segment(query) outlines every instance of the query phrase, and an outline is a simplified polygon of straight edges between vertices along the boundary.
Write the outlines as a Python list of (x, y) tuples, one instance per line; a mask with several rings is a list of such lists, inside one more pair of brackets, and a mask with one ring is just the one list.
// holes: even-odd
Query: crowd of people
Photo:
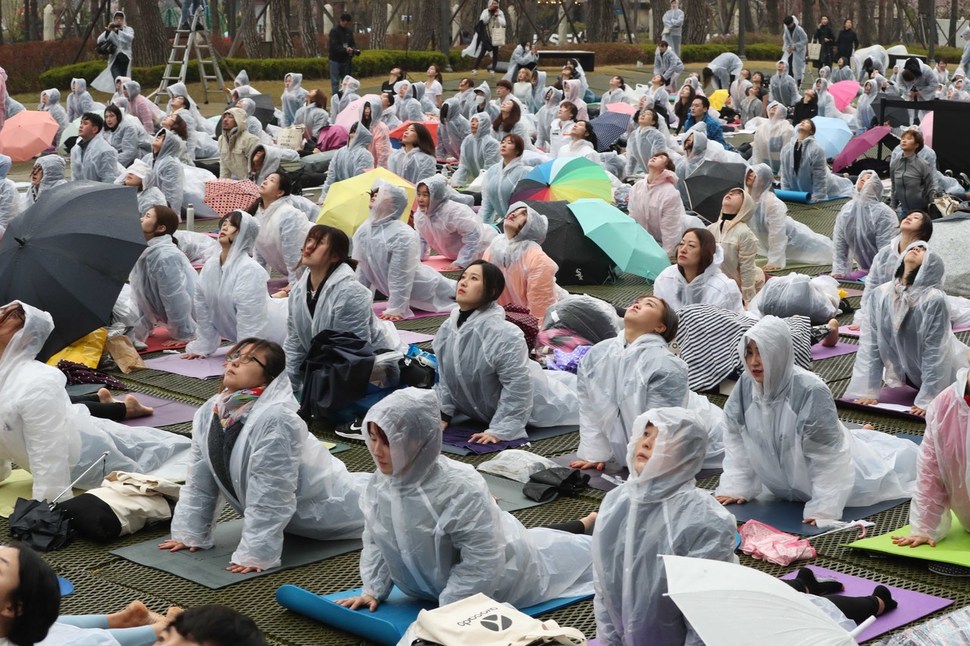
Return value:
[[(66, 395), (64, 374), (36, 359), (55, 326), (50, 314), (17, 300), (0, 309), (0, 420), (12, 420), (0, 440), (0, 460), (29, 468), (38, 501), (57, 495), (104, 452), (108, 468), (184, 480), (163, 551), (211, 549), (216, 515), (224, 500), (244, 518), (242, 537), (225, 565), (232, 573), (260, 572), (280, 566), (285, 532), (315, 539), (362, 538), (361, 594), (340, 603), (375, 611), (395, 586), (414, 597), (446, 604), (480, 592), (521, 607), (569, 595), (594, 594), (598, 637), (603, 644), (673, 644), (693, 640), (692, 629), (668, 598), (660, 553), (735, 561), (736, 522), (724, 505), (745, 503), (767, 493), (801, 505), (804, 523), (826, 527), (841, 520), (844, 508), (912, 497), (913, 536), (895, 538), (900, 545), (936, 544), (949, 530), (950, 509), (970, 523), (965, 483), (970, 353), (952, 332), (970, 303), (943, 293), (944, 260), (932, 250), (929, 202), (940, 192), (964, 196), (967, 188), (941, 171), (919, 128), (900, 128), (887, 187), (874, 170), (849, 178), (832, 172), (812, 116), (840, 118), (858, 133), (875, 125), (871, 102), (881, 93), (918, 102), (940, 96), (960, 99), (969, 53), (951, 78), (912, 57), (893, 73), (880, 46), (861, 48), (848, 19), (837, 36), (824, 16), (810, 40), (822, 43), (814, 82), (806, 66), (809, 35), (793, 16), (784, 20), (783, 53), (772, 74), (747, 69), (734, 53), (724, 53), (689, 75), (679, 57), (684, 15), (674, 0), (664, 15), (651, 83), (636, 90), (618, 75), (597, 98), (579, 61), (571, 60), (551, 79), (531, 41), (516, 44), (505, 77), (491, 84), (464, 77), (449, 97), (436, 64), (417, 82), (395, 66), (377, 95), (364, 94), (350, 64), (357, 51), (347, 13), (330, 34), (330, 98), (297, 72), (286, 73), (274, 118), (256, 112), (257, 91), (241, 71), (218, 119), (205, 119), (183, 83), (170, 86), (164, 110), (146, 98), (130, 74), (132, 33), (119, 11), (101, 38), (116, 45), (107, 71), (107, 105), (95, 103), (83, 78), (72, 79), (64, 108), (57, 87), (42, 92), (39, 105), (64, 128), (79, 118), (77, 140), (63, 143), (60, 131), (35, 163), (24, 195), (7, 178), (11, 159), (0, 154), (0, 234), (45, 193), (77, 179), (134, 186), (146, 245), (116, 303), (110, 329), (143, 350), (160, 325), (189, 361), (211, 356), (229, 341), (221, 390), (194, 414), (191, 438), (111, 420), (151, 413), (134, 400), (75, 401)], [(579, 157), (601, 167), (615, 199), (670, 261), (652, 287), (622, 312), (603, 300), (570, 294), (557, 281), (558, 266), (543, 247), (551, 222), (530, 203), (514, 201), (515, 188), (539, 163)], [(627, 467), (630, 478), (604, 498), (599, 513), (567, 526), (528, 529), (497, 506), (478, 471), (440, 455), (443, 434), (460, 419), (482, 424), (469, 442), (487, 444), (526, 439), (535, 428), (574, 425), (580, 430), (575, 468)], [(310, 433), (305, 412), (323, 336), (341, 334), (367, 344), (383, 366), (408, 352), (394, 323), (422, 312), (445, 315), (433, 343), (438, 379), (433, 389), (398, 389), (370, 407), (361, 425), (375, 471), (351, 473)], [(48, 566), (25, 546), (14, 545), (0, 562), (21, 564), (0, 636), (19, 646), (76, 630), (141, 630), (133, 645), (177, 634), (201, 644), (261, 644), (256, 627), (224, 608), (206, 607), (154, 618), (140, 607), (89, 620), (58, 616)], [(811, 369), (811, 345), (835, 345), (844, 305), (837, 280), (869, 273), (855, 321), (860, 347), (846, 396), (862, 405), (878, 404), (883, 386), (908, 385), (917, 391), (909, 412), (928, 420), (923, 446), (870, 429), (849, 429), (839, 420), (832, 392)], [(354, 231), (316, 223), (320, 205), (337, 186), (378, 167), (415, 186), (379, 179), (369, 187), (367, 218)], [(258, 192), (249, 208), (221, 214), (214, 237), (179, 227), (189, 208), (202, 209), (206, 181), (251, 180)], [(744, 164), (744, 178), (722, 195), (716, 218), (695, 213), (683, 187), (707, 162)], [(775, 188), (808, 193), (813, 201), (845, 198), (830, 238), (792, 218)], [(496, 63), (507, 22), (498, 0), (488, 1), (467, 54)], [(830, 599), (852, 622), (893, 610), (896, 602), (881, 585), (871, 597)], [(318, 204), (303, 196), (291, 170), (303, 158), (323, 155), (328, 163)], [(605, 147), (598, 144), (595, 114), (615, 103), (631, 104), (628, 131)], [(828, 86), (845, 78), (865, 81), (854, 106), (836, 107)], [(714, 497), (697, 490), (693, 477), (710, 466), (724, 469)], [(771, 275), (793, 264), (831, 265), (831, 276)], [(727, 381), (735, 385), (722, 411), (702, 395)], [(825, 594), (806, 569), (791, 584), (801, 592)], [(749, 147), (732, 146), (734, 127), (756, 131)], [(531, 317), (538, 334), (527, 337), (510, 312)], [(295, 147), (282, 142), (292, 125), (304, 136)], [(446, 276), (422, 260), (444, 255)], [(725, 107), (715, 110), (708, 94), (727, 92)], [(6, 119), (18, 111), (4, 91)], [(285, 284), (269, 291), (271, 274)]]

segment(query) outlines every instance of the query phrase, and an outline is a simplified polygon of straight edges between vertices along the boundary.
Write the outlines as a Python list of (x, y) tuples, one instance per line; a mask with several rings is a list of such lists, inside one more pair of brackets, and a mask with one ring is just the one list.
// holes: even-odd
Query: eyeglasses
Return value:
[(245, 365), (251, 362), (255, 362), (265, 370), (267, 366), (253, 354), (244, 354), (239, 351), (233, 353), (226, 356), (226, 363), (238, 363), (241, 365)]

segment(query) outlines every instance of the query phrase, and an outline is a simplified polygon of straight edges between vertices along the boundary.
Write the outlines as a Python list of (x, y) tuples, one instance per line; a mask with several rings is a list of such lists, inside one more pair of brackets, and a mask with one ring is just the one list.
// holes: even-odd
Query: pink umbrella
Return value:
[(636, 106), (623, 102), (617, 102), (604, 105), (603, 108), (607, 111), (616, 112), (629, 115), (635, 114), (637, 110)]
[(54, 144), (58, 143), (54, 138), (59, 128), (58, 124), (48, 111), (23, 111), (6, 120), (3, 128), (0, 132), (0, 151), (16, 162), (28, 161)]
[(352, 126), (359, 121), (361, 107), (368, 99), (380, 99), (376, 94), (368, 94), (350, 102), (336, 117), (334, 121), (334, 125), (342, 126), (345, 130), (349, 131)]
[(852, 138), (839, 154), (833, 159), (833, 172), (839, 172), (850, 165), (857, 159), (881, 141), (892, 129), (888, 126), (877, 126), (858, 135)]
[(854, 80), (846, 80), (832, 84), (828, 87), (828, 91), (832, 96), (838, 110), (843, 111), (858, 94), (861, 88), (860, 84)]
[(933, 135), (934, 113), (930, 110), (921, 121), (919, 125), (919, 130), (923, 133), (925, 146), (933, 149)]

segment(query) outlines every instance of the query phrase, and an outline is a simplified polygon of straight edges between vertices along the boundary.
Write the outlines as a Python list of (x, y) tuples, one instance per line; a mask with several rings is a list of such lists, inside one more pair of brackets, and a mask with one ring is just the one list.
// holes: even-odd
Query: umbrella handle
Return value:
[(63, 491), (59, 494), (49, 503), (52, 510), (60, 498), (73, 489), (74, 485), (84, 478), (91, 470), (101, 462), (105, 462), (110, 452), (106, 451), (97, 459)]
[(854, 639), (858, 636), (873, 623), (877, 620), (875, 615), (872, 615), (861, 623), (853, 630), (848, 635)]

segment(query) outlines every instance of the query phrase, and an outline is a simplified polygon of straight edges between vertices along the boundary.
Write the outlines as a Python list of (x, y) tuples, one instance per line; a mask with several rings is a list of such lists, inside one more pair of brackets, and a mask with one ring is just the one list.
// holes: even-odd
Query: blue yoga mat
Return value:
[[(337, 600), (362, 594), (360, 588), (327, 595), (318, 595), (294, 585), (283, 585), (276, 591), (276, 600), (285, 608), (333, 627), (385, 646), (395, 646), (422, 609), (432, 609), (438, 606), (435, 602), (411, 598), (395, 587), (388, 598), (373, 613), (366, 609), (351, 610), (336, 604)], [(518, 610), (528, 615), (535, 617), (593, 597), (587, 596), (561, 598)]]
[(60, 593), (62, 597), (69, 596), (74, 592), (75, 588), (72, 582), (62, 577), (58, 576), (58, 581)]
[(806, 204), (810, 202), (811, 197), (811, 193), (798, 191), (782, 190), (776, 190), (775, 193), (777, 197), (783, 201)]
[[(803, 523), (804, 503), (772, 499), (750, 501), (742, 505), (732, 504), (725, 507), (741, 523), (754, 519), (772, 526), (784, 532), (806, 536), (810, 536), (820, 534), (827, 530)], [(865, 507), (845, 507), (841, 520), (848, 521), (862, 519), (893, 508), (910, 500), (906, 498), (886, 501)]]

